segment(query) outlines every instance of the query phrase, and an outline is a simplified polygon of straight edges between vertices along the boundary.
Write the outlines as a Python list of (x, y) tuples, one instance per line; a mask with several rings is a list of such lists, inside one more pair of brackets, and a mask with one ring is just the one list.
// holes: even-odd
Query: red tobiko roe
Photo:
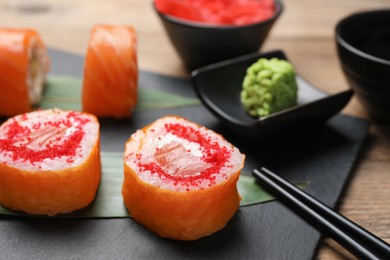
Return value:
[[(29, 161), (33, 164), (40, 162), (47, 158), (52, 159), (63, 156), (69, 156), (68, 163), (75, 162), (73, 157), (77, 156), (76, 151), (84, 137), (85, 133), (82, 127), (90, 120), (84, 118), (75, 112), (69, 112), (65, 118), (58, 121), (48, 121), (41, 123), (35, 123), (29, 127), (20, 125), (20, 122), (15, 120), (7, 125), (6, 138), (0, 139), (0, 152), (12, 152), (12, 159), (16, 161), (17, 160)], [(55, 139), (50, 139), (57, 134), (57, 135), (61, 136), (65, 129), (71, 127), (73, 123), (69, 120), (72, 118), (77, 123), (74, 127), (74, 132), (60, 143), (61, 144), (55, 142), (62, 140), (60, 136)], [(42, 135), (47, 134), (52, 137), (45, 138), (40, 142), (38, 136), (33, 136), (34, 132)], [(28, 146), (33, 144), (36, 143), (40, 148), (36, 150)], [(27, 114), (21, 116), (21, 121), (28, 120)], [(26, 145), (19, 145), (21, 141), (26, 143)], [(44, 133), (38, 132), (43, 129)]]
[[(198, 186), (197, 181), (203, 179), (207, 179), (214, 184), (216, 177), (212, 175), (219, 172), (222, 167), (227, 167), (226, 165), (232, 153), (226, 147), (222, 147), (216, 142), (211, 141), (210, 137), (202, 135), (198, 130), (192, 127), (171, 123), (164, 126), (166, 130), (174, 135), (191, 142), (197, 143), (204, 149), (204, 153), (201, 159), (202, 160), (209, 165), (206, 169), (201, 166), (195, 167), (186, 172), (189, 174), (185, 176), (183, 174), (173, 175), (168, 174), (160, 165), (154, 162), (150, 163), (138, 163), (138, 166), (143, 170), (147, 170), (169, 179), (174, 180), (174, 185), (176, 185), (180, 182), (185, 185), (193, 185)], [(185, 157), (190, 160), (190, 155), (185, 153), (187, 152), (181, 148), (177, 149), (170, 147), (168, 148), (164, 147), (162, 149), (158, 149), (156, 152), (157, 157), (159, 157), (160, 151), (162, 154), (170, 152), (171, 154), (177, 152), (182, 153), (181, 157)], [(165, 164), (164, 158), (155, 158), (160, 163)], [(200, 175), (192, 175), (195, 173), (193, 172), (200, 173)], [(186, 169), (182, 169), (182, 173), (186, 171)]]
[(176, 17), (181, 19), (213, 25), (245, 25), (260, 22), (271, 18), (274, 14), (274, 0), (155, 0), (155, 5), (158, 11), (164, 14)]

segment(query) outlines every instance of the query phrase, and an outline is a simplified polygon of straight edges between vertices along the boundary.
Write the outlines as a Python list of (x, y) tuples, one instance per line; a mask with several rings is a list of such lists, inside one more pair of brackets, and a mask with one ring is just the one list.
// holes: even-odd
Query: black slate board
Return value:
[[(224, 229), (211, 236), (192, 242), (174, 241), (157, 237), (129, 218), (119, 219), (40, 219), (0, 217), (0, 258), (5, 259), (167, 259), (312, 259), (320, 238), (320, 233), (279, 202), (274, 201), (254, 206), (242, 207)], [(178, 114), (221, 133), (248, 156), (243, 173), (249, 175), (254, 167), (266, 166), (291, 181), (311, 181), (307, 191), (331, 207), (335, 206), (345, 185), (368, 129), (367, 122), (353, 117), (338, 115), (321, 127), (308, 128), (300, 133), (289, 133), (288, 138), (276, 137), (268, 142), (255, 143), (249, 140), (242, 139), (229, 132), (202, 106), (197, 106), (170, 110), (164, 110), (144, 112), (136, 112), (132, 119), (120, 121), (107, 119), (101, 121), (102, 151), (123, 151), (123, 144), (132, 132), (166, 114)], [(140, 75), (140, 87), (161, 89), (190, 97), (195, 97), (190, 80), (168, 77), (142, 71)], [(51, 50), (52, 68), (50, 73), (82, 77), (83, 57), (58, 51)]]

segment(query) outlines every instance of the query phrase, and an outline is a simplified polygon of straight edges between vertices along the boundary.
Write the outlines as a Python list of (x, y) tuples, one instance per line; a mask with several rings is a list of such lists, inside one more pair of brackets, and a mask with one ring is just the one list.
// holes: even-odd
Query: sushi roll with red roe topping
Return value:
[(135, 220), (160, 236), (180, 240), (194, 240), (211, 234), (223, 228), (239, 208), (240, 197), (236, 186), (245, 157), (238, 149), (214, 132), (182, 118), (173, 116), (168, 116), (162, 118), (138, 131), (132, 135), (126, 144), (124, 158), (124, 181), (122, 191), (125, 204), (130, 214)]
[(101, 171), (99, 139), (99, 124), (95, 116), (84, 113), (54, 109), (37, 111), (19, 115), (9, 119), (0, 126), (0, 204), (5, 207), (14, 210), (32, 214), (48, 215), (50, 216), (74, 211), (82, 208), (91, 203), (95, 196), (100, 181)]

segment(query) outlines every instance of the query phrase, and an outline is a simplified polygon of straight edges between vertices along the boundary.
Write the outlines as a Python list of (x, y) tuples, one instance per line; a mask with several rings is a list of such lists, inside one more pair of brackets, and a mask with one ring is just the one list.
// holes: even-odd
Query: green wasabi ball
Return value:
[(298, 87), (295, 78), (295, 73), (291, 64), (287, 61), (275, 58), (269, 59), (261, 58), (247, 69), (247, 73), (243, 81), (243, 88), (241, 94), (241, 101), (247, 112), (252, 116), (259, 117), (263, 117), (279, 111), (288, 108), (297, 104), (297, 97)]

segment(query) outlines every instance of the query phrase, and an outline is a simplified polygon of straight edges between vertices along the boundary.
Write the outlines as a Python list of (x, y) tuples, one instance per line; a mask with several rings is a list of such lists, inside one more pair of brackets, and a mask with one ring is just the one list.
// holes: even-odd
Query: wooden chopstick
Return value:
[(254, 169), (253, 174), (259, 183), (286, 204), (324, 233), (336, 241), (350, 252), (360, 259), (390, 259), (390, 245), (371, 233), (345, 217), (336, 212), (321, 202), (293, 185), (281, 177), (265, 168), (258, 170)]

